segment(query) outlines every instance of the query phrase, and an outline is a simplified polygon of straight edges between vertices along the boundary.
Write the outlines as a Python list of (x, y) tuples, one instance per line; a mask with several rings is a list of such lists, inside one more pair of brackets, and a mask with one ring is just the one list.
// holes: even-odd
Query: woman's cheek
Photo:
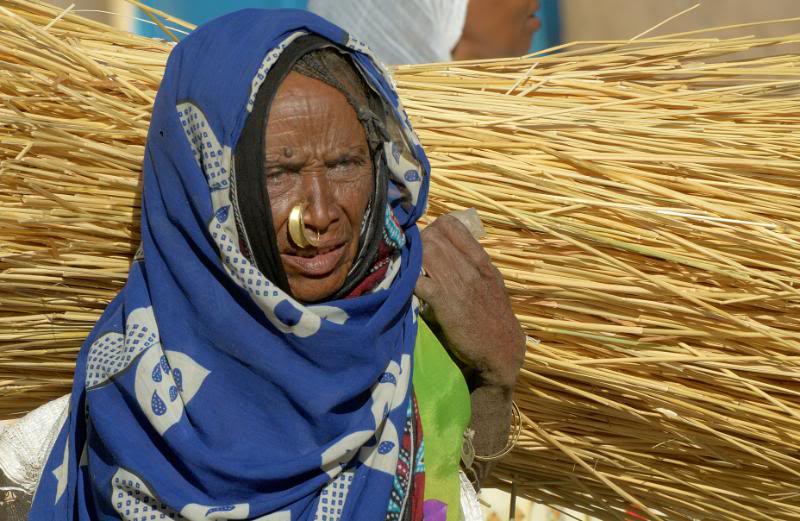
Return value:
[(282, 197), (275, 201), (270, 201), (272, 222), (279, 251), (283, 251), (288, 241), (288, 219), (291, 209), (290, 198)]
[(340, 186), (340, 204), (344, 209), (350, 221), (354, 224), (360, 225), (373, 191), (373, 180), (371, 175), (366, 175)]

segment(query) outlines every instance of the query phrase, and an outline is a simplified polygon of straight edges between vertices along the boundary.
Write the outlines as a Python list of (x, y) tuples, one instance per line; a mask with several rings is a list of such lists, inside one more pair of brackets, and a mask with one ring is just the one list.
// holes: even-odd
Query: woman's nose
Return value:
[(310, 172), (302, 176), (302, 187), (304, 199), (308, 202), (303, 218), (306, 226), (315, 230), (321, 234), (325, 233), (338, 217), (338, 212), (334, 194), (324, 168), (318, 171)]

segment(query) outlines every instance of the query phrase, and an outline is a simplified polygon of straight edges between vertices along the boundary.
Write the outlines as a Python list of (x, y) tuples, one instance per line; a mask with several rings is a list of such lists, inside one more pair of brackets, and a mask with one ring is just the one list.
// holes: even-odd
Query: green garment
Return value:
[(422, 423), (424, 444), (425, 484), (424, 495), (426, 506), (431, 499), (447, 505), (446, 521), (458, 521), (461, 517), (459, 471), (463, 434), (471, 420), (471, 408), (469, 390), (461, 371), (427, 325), (420, 318), (414, 354), (413, 383)]

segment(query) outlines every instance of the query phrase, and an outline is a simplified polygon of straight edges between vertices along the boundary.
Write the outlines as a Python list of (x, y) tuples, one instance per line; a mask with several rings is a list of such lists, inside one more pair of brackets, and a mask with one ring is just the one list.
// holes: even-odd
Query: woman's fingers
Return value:
[(459, 300), (464, 289), (477, 275), (477, 271), (453, 244), (451, 240), (440, 225), (431, 225), (422, 232), (423, 252), (423, 274), (418, 280), (415, 291), (416, 295), (425, 302), (422, 312), (423, 318), (427, 320), (433, 319), (436, 311), (450, 301)]
[(435, 323), (434, 304), (431, 303), (431, 299), (435, 300), (438, 292), (437, 291), (438, 285), (431, 279), (425, 276), (421, 276), (418, 280), (415, 289), (415, 294), (419, 299), (419, 313), (422, 318), (423, 319), (430, 324)]
[(484, 249), (480, 244), (472, 235), (464, 224), (455, 217), (449, 215), (445, 215), (438, 218), (431, 226), (448, 239), (454, 249), (469, 260), (474, 266), (481, 266), (490, 263), (490, 258)]
[(441, 340), (455, 356), (477, 371), (481, 378), (510, 388), (516, 380), (516, 374), (524, 352), (524, 334), (511, 309), (502, 278), (479, 243), (472, 237), (460, 221), (449, 215), (437, 219), (422, 232), (424, 276), (418, 279), (415, 292), (426, 304), (419, 310), (424, 320), (436, 325), (441, 334)]
[(423, 248), (423, 266), (429, 277), (440, 283), (444, 289), (450, 289), (450, 285), (460, 283), (471, 269), (470, 262), (465, 258), (440, 226), (430, 225), (422, 234)]
[(419, 277), (414, 292), (416, 296), (427, 303), (430, 303), (432, 299), (436, 299), (438, 284), (428, 277), (423, 275)]

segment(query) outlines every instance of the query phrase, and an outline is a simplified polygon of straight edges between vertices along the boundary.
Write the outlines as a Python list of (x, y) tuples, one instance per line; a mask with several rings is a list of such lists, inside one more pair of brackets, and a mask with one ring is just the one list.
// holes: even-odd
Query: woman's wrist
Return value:
[(512, 399), (516, 382), (516, 375), (481, 372), (477, 370), (464, 373), (471, 395), (480, 395), (491, 398), (495, 403), (510, 403)]
[[(470, 427), (473, 432), (472, 443), (472, 449), (475, 456), (490, 456), (502, 451), (508, 444), (510, 423), (512, 407), (512, 391), (505, 386), (499, 386), (485, 383), (472, 389), (471, 393), (472, 415)], [(471, 466), (478, 483), (483, 482), (490, 472), (496, 461), (476, 459), (472, 457), (474, 461)]]
[(487, 386), (505, 390), (510, 392), (514, 389), (524, 357), (525, 349), (525, 340), (523, 339), (520, 346), (515, 350), (517, 355), (512, 358), (495, 362), (503, 362), (496, 366), (480, 369), (476, 369), (473, 374), (474, 387), (482, 387)]
[(513, 392), (516, 382), (518, 370), (513, 373), (507, 371), (504, 373), (485, 371), (483, 372), (475, 372), (472, 379), (473, 384), (470, 388), (492, 388), (509, 395)]

